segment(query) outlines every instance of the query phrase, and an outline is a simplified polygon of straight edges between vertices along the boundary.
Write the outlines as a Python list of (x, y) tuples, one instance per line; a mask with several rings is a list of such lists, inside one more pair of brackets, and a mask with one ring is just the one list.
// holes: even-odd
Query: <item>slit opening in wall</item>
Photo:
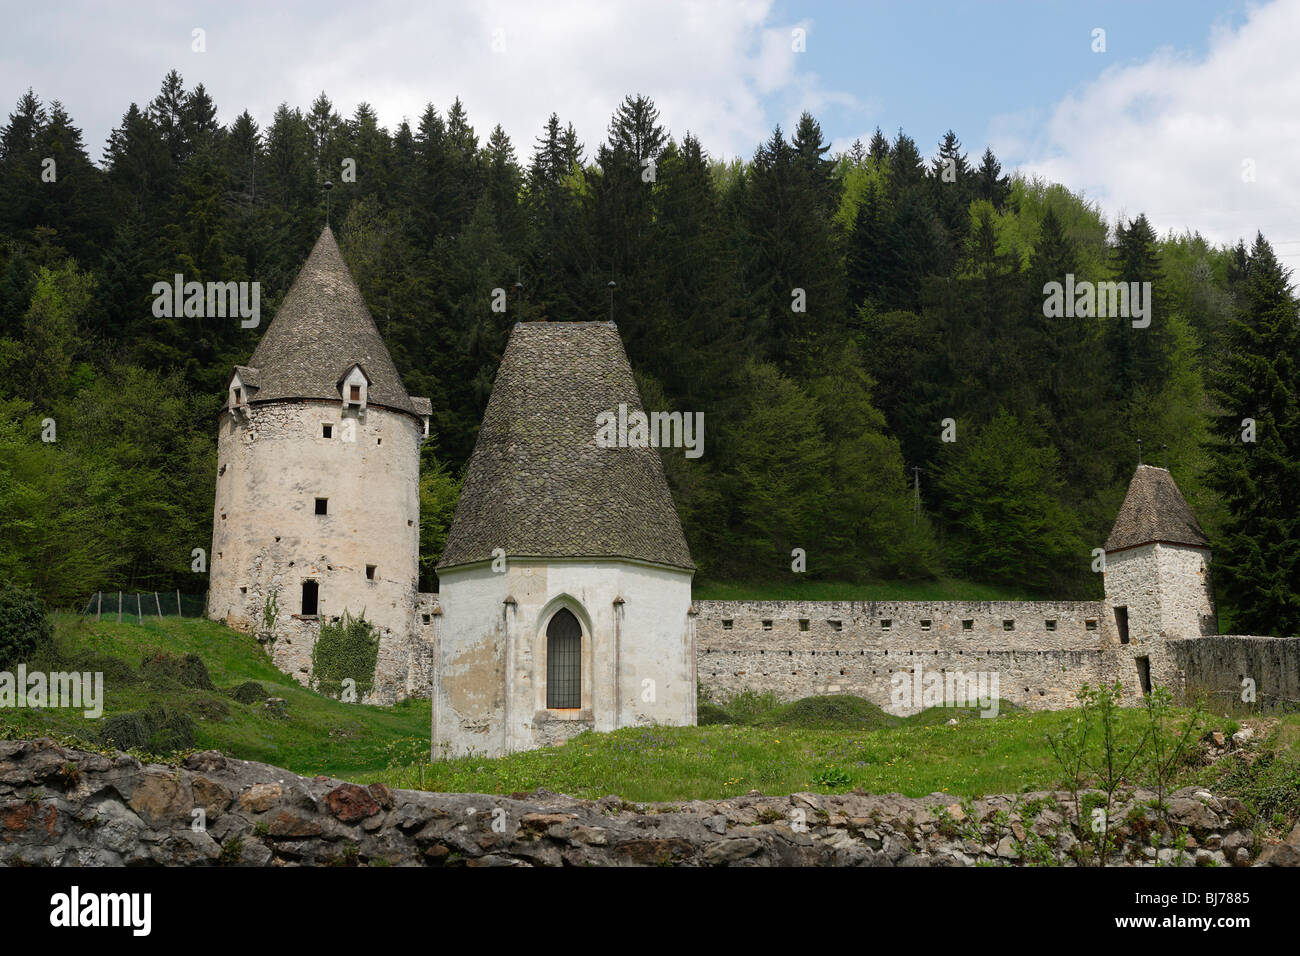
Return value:
[(302, 581), (301, 614), (310, 616), (318, 614), (318, 598), (319, 586), (317, 581), (311, 580)]
[(1116, 624), (1120, 639), (1121, 644), (1127, 644), (1130, 640), (1128, 610), (1127, 606), (1119, 606), (1114, 609)]
[(1151, 684), (1149, 658), (1144, 656), (1135, 658), (1140, 685), (1144, 696), (1149, 695), (1152, 689)]

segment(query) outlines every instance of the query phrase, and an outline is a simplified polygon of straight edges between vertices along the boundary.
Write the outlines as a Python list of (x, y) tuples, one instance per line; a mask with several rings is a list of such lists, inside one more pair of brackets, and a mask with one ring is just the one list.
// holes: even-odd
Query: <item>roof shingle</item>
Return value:
[(1149, 465), (1139, 465), (1133, 477), (1113, 528), (1104, 548), (1109, 552), (1154, 542), (1160, 542), (1208, 548), (1209, 543), (1194, 514), (1182, 495), (1168, 470)]
[(596, 444), (597, 415), (626, 403), (629, 412), (643, 408), (619, 333), (613, 322), (532, 322), (516, 324), (506, 347), (467, 472), (439, 569), (493, 559), (493, 550), (500, 547), (508, 557), (621, 557), (686, 569), (694, 568), (656, 448), (601, 447)]
[(326, 226), (248, 362), (259, 378), (254, 402), (306, 398), (340, 400), (339, 381), (354, 364), (360, 364), (370, 379), (367, 402), (416, 415), (421, 414), (404, 387), (388, 351), (330, 229)]

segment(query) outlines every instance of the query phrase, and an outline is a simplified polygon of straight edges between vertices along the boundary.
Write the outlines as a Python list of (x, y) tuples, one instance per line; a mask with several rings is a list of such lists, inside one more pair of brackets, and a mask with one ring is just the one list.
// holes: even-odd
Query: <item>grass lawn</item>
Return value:
[[(304, 775), (325, 774), (362, 783), (381, 780), (393, 786), (456, 792), (512, 793), (540, 788), (591, 798), (615, 794), (632, 801), (680, 801), (731, 797), (755, 789), (765, 793), (864, 791), (919, 796), (938, 791), (961, 797), (1057, 788), (1063, 779), (1044, 739), (1073, 720), (1076, 712), (1025, 712), (1004, 704), (998, 717), (984, 720), (974, 712), (937, 708), (901, 719), (857, 697), (822, 697), (781, 704), (769, 695), (743, 694), (729, 701), (701, 704), (701, 718), (721, 721), (696, 727), (635, 727), (604, 734), (586, 733), (561, 746), (490, 759), (475, 757), (429, 762), (430, 703), (414, 699), (390, 708), (341, 703), (306, 689), (276, 670), (254, 638), (209, 621), (171, 618), (142, 623), (101, 623), (60, 615), (54, 650), (28, 664), (33, 669), (102, 671), (105, 675), (105, 717), (160, 703), (193, 717), (197, 749), (217, 749), (238, 758), (270, 763)], [(1300, 714), (1254, 722), (1267, 730), (1262, 772), (1227, 781), (1233, 791), (1254, 796), (1262, 814), (1290, 820), (1300, 805)], [(103, 723), (66, 709), (0, 711), (0, 736), (59, 735), (97, 744)], [(160, 653), (201, 655), (216, 689), (197, 690), (142, 668), (142, 660)], [(276, 717), (258, 701), (244, 705), (227, 692), (250, 679), (287, 702), (285, 717)], [(1189, 765), (1179, 782), (1215, 785), (1224, 771)], [(1124, 733), (1137, 733), (1145, 717), (1140, 710), (1125, 710), (1119, 719)], [(1238, 719), (1221, 714), (1208, 718), (1209, 729), (1233, 731)]]
[[(1069, 712), (1004, 712), (991, 720), (961, 713), (956, 727), (946, 724), (953, 712), (936, 708), (874, 729), (816, 729), (772, 725), (773, 718), (761, 718), (762, 726), (729, 724), (679, 728), (657, 727), (627, 728), (609, 734), (584, 733), (561, 746), (493, 759), (469, 757), (431, 763), (420, 762), (386, 772), (383, 778), (390, 786), (451, 792), (509, 793), (543, 788), (586, 798), (615, 794), (631, 801), (681, 801), (732, 797), (754, 790), (773, 795), (800, 791), (843, 792), (859, 787), (868, 792), (922, 796), (936, 791), (964, 797), (1058, 788), (1062, 775), (1045, 742), (1045, 734), (1058, 732), (1071, 717)], [(1133, 709), (1122, 714), (1122, 727), (1137, 732), (1144, 715)], [(1211, 718), (1214, 729), (1237, 728), (1232, 718)]]
[[(169, 618), (141, 623), (101, 623), (60, 614), (56, 623), (57, 662), (31, 662), (28, 668), (104, 671), (105, 717), (141, 709), (153, 701), (187, 712), (195, 722), (197, 749), (219, 749), (238, 758), (271, 763), (304, 775), (326, 774), (344, 778), (371, 777), (389, 762), (389, 744), (403, 738), (421, 738), (427, 747), (432, 720), (429, 700), (410, 700), (391, 708), (342, 703), (307, 690), (276, 669), (255, 639), (208, 620)], [(96, 743), (103, 720), (86, 720), (81, 711), (62, 709), (10, 709), (0, 712), (0, 724), (24, 736), (45, 733), (69, 734)], [(217, 690), (203, 691), (139, 677), (142, 658), (157, 651), (175, 654), (197, 653), (205, 663)], [(246, 681), (258, 681), (269, 696), (286, 699), (286, 717), (273, 717), (260, 702), (242, 705), (223, 692)], [(228, 716), (217, 717), (224, 704)]]
[(697, 580), (692, 587), (692, 596), (697, 600), (808, 600), (831, 601), (969, 601), (1034, 600), (1036, 596), (1025, 590), (1002, 586), (982, 584), (951, 578), (942, 578), (931, 581), (860, 583), (806, 580), (802, 575), (795, 575), (790, 580), (779, 582), (714, 582)]

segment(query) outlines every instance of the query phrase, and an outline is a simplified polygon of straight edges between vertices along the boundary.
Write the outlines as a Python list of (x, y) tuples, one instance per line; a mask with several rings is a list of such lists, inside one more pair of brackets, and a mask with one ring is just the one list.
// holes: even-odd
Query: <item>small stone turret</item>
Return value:
[(1210, 575), (1211, 554), (1209, 542), (1169, 471), (1154, 466), (1138, 465), (1105, 548), (1105, 590), (1107, 610), (1112, 617), (1116, 642), (1127, 652), (1121, 653), (1119, 678), (1127, 690), (1147, 692), (1154, 683), (1175, 688), (1179, 676), (1164, 644), (1169, 640), (1217, 634), (1217, 622)]

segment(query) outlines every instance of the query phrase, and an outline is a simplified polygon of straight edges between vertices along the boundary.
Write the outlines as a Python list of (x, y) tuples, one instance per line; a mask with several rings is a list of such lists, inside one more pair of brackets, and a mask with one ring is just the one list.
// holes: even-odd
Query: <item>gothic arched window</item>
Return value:
[(581, 626), (573, 613), (566, 608), (561, 608), (553, 616), (547, 627), (546, 706), (551, 709), (572, 709), (581, 707), (581, 669), (582, 635)]

